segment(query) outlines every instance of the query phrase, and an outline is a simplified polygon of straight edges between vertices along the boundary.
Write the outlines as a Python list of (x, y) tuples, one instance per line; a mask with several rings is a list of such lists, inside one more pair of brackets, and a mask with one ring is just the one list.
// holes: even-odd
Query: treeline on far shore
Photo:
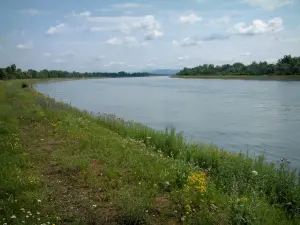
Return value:
[(114, 73), (102, 72), (86, 72), (82, 73), (78, 72), (71, 72), (59, 70), (43, 70), (37, 71), (32, 69), (26, 70), (28, 71), (23, 71), (19, 68), (17, 68), (15, 64), (11, 64), (13, 65), (8, 66), (5, 68), (0, 68), (0, 80), (15, 79), (37, 79), (58, 78), (73, 78), (94, 77), (146, 77), (152, 75), (152, 74), (146, 72), (128, 73), (123, 71)]
[(300, 75), (300, 57), (293, 57), (290, 55), (286, 55), (280, 59), (274, 64), (270, 64), (265, 61), (261, 62), (253, 62), (248, 65), (244, 65), (243, 63), (237, 62), (231, 65), (229, 64), (220, 65), (208, 64), (200, 65), (196, 67), (192, 68), (185, 68), (176, 74), (178, 76), (206, 76), (204, 75), (211, 76), (222, 75), (226, 76), (226, 75), (230, 76), (234, 75), (257, 76), (262, 76), (266, 75), (270, 76), (291, 75)]

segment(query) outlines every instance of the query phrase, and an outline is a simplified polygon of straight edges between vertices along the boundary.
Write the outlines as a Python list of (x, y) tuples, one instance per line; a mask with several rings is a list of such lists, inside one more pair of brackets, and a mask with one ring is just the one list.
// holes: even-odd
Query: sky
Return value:
[(89, 72), (104, 71), (108, 72), (125, 71), (131, 72), (170, 68), (175, 69), (181, 69), (185, 67), (192, 67), (206, 63), (221, 64), (239, 62), (247, 64), (253, 61), (260, 61), (275, 62), (285, 55), (300, 56), (300, 0), (163, 0), (141, 1), (103, 0), (0, 0), (0, 67), (5, 67), (13, 63), (23, 69), (58, 69), (70, 71)]

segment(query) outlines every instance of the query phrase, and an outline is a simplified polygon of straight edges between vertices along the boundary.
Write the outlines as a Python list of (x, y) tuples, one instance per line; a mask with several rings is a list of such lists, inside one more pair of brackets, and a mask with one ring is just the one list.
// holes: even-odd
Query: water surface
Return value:
[(38, 84), (37, 90), (54, 98), (71, 104), (81, 109), (96, 112), (114, 114), (126, 120), (133, 120), (150, 126), (157, 129), (162, 129), (168, 126), (175, 126), (178, 131), (183, 131), (188, 139), (215, 144), (232, 152), (249, 151), (252, 155), (265, 154), (268, 160), (276, 161), (282, 158), (290, 159), (292, 167), (300, 168), (300, 82), (282, 81), (265, 81), (202, 79), (173, 79), (165, 77), (151, 77), (146, 78), (90, 79)]

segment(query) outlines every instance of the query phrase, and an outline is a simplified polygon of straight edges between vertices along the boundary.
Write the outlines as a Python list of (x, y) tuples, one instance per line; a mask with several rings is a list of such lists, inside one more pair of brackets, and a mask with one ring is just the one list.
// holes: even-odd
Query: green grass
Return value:
[(256, 76), (248, 75), (198, 75), (196, 76), (174, 76), (171, 78), (175, 78), (194, 79), (229, 79), (248, 80), (277, 80), (298, 81), (300, 80), (300, 76), (298, 75), (281, 75), (263, 76), (264, 75), (259, 76), (255, 75)]
[[(290, 171), (286, 160), (277, 166), (265, 163), (263, 157), (252, 158), (242, 154), (235, 154), (220, 150), (215, 146), (186, 142), (181, 134), (177, 134), (174, 128), (158, 131), (137, 123), (124, 121), (109, 115), (92, 115), (39, 94), (32, 89), (20, 89), (21, 81), (0, 82), (0, 219), (0, 223), (17, 224), (41, 224), (49, 222), (55, 224), (300, 224), (300, 189), (295, 171)], [(39, 81), (27, 81), (33, 84)]]

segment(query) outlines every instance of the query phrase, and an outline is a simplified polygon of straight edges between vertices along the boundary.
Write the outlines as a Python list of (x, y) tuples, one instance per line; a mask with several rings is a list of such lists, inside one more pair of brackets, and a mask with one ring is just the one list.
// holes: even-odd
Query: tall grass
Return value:
[(289, 169), (289, 162), (283, 158), (278, 166), (273, 163), (266, 163), (263, 156), (252, 158), (247, 155), (242, 153), (238, 154), (232, 153), (218, 149), (216, 146), (201, 144), (194, 144), (185, 142), (183, 135), (180, 133), (176, 133), (175, 128), (170, 128), (163, 131), (158, 131), (141, 124), (130, 121), (125, 121), (112, 115), (101, 114), (96, 118), (99, 125), (105, 126), (125, 137), (130, 137), (142, 141), (148, 146), (154, 146), (156, 151), (164, 153), (168, 157), (182, 160), (188, 163), (208, 171), (215, 184), (217, 189), (227, 194), (234, 194), (238, 196), (242, 196), (255, 193), (256, 195), (267, 199), (270, 204), (279, 206), (285, 209), (290, 217), (299, 217), (300, 213), (300, 194), (299, 177), (294, 170)]

